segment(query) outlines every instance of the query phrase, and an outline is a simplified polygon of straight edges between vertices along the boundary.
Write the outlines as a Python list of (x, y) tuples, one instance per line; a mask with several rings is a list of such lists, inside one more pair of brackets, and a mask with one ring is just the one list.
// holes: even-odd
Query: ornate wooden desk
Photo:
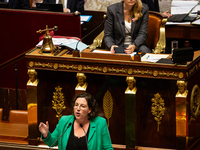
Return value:
[[(115, 54), (107, 54), (107, 57), (112, 59), (96, 58), (89, 58), (84, 53), (88, 53), (91, 51), (87, 49), (82, 52), (81, 57), (73, 57), (69, 55), (54, 56), (51, 54), (38, 54), (39, 49), (34, 49), (26, 54), (27, 65), (28, 69), (35, 72), (35, 79), (33, 84), (27, 83), (28, 110), (30, 116), (32, 111), (36, 117), (30, 117), (29, 122), (29, 140), (31, 141), (40, 136), (37, 126), (42, 121), (49, 121), (50, 125), (50, 131), (54, 130), (60, 116), (71, 114), (70, 106), (75, 93), (75, 88), (78, 82), (76, 77), (77, 73), (84, 73), (88, 84), (86, 91), (92, 94), (96, 99), (99, 105), (100, 111), (100, 115), (106, 118), (108, 123), (111, 136), (112, 143), (119, 145), (125, 148), (131, 148), (138, 146), (140, 150), (148, 147), (157, 148), (164, 148), (182, 150), (186, 150), (197, 141), (200, 135), (200, 125), (199, 108), (200, 102), (199, 91), (200, 82), (199, 78), (200, 72), (200, 58), (199, 56), (193, 61), (187, 65), (177, 65), (136, 62), (129, 60), (123, 55)], [(127, 77), (134, 77), (136, 82), (135, 87), (135, 94), (125, 92), (127, 89)], [(109, 104), (109, 109), (104, 108), (105, 103)], [(119, 60), (122, 56), (126, 60)], [(58, 107), (58, 104), (64, 104), (61, 107)], [(113, 60), (114, 56), (117, 60)], [(108, 116), (108, 111), (111, 116)]]

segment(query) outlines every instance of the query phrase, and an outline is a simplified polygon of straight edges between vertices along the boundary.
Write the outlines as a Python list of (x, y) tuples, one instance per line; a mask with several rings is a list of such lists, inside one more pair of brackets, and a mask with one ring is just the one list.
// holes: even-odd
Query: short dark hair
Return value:
[(74, 116), (74, 108), (73, 110), (75, 103), (76, 99), (81, 98), (85, 98), (87, 102), (89, 109), (91, 109), (91, 111), (88, 115), (88, 119), (91, 120), (98, 116), (98, 110), (97, 106), (98, 107), (95, 99), (91, 94), (84, 92), (85, 93), (80, 93), (74, 97), (76, 98), (73, 99), (72, 108), (72, 112)]

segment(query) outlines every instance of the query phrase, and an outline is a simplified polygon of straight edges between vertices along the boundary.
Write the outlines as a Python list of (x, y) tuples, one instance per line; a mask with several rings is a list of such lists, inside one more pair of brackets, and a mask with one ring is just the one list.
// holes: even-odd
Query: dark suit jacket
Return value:
[(9, 0), (9, 8), (18, 9), (29, 9), (30, 8), (30, 4), (29, 0)]
[[(106, 46), (110, 49), (112, 45), (119, 45), (117, 46), (122, 47), (124, 46), (125, 34), (124, 16), (123, 7), (123, 2), (122, 2), (111, 5), (107, 9), (107, 13), (105, 21), (104, 30), (104, 39)], [(148, 23), (149, 17), (149, 13), (148, 6), (145, 4), (143, 4), (143, 7), (142, 12), (143, 16), (141, 18), (136, 21), (132, 22), (131, 26), (131, 30), (132, 44), (136, 45), (137, 49), (138, 48), (142, 45), (143, 45), (147, 46), (146, 41), (147, 37)]]
[(154, 3), (153, 0), (141, 0), (143, 4), (144, 3), (147, 4), (149, 8), (150, 11), (155, 11), (159, 12), (159, 7), (158, 0), (154, 0)]
[[(68, 0), (67, 3), (67, 8), (70, 9), (71, 12), (79, 11), (81, 14), (84, 14), (84, 0)], [(55, 4), (56, 2), (56, 0), (44, 0), (43, 3), (51, 3)]]

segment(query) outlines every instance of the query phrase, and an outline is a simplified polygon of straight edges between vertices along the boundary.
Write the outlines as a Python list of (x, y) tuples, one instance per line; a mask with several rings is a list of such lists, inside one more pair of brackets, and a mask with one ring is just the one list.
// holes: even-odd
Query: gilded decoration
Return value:
[(200, 61), (198, 66), (198, 64), (197, 64), (187, 72), (186, 73), (187, 77), (188, 77), (197, 71), (200, 67)]
[(125, 68), (109, 67), (103, 66), (105, 67), (98, 66), (80, 65), (76, 65), (70, 64), (72, 65), (65, 64), (51, 63), (47, 63), (35, 62), (31, 61), (30, 60), (29, 65), (31, 68), (34, 67), (40, 68), (40, 67), (44, 68), (53, 69), (60, 69), (64, 70), (64, 69), (68, 70), (81, 71), (90, 71), (95, 72), (110, 73), (114, 73), (121, 74), (119, 73), (126, 75), (133, 75), (131, 74), (138, 75), (146, 75), (156, 77), (169, 77), (182, 79), (184, 76), (185, 75), (181, 72), (168, 72), (160, 70), (161, 71), (155, 70), (149, 70), (139, 69)]
[(83, 66), (82, 65), (78, 65), (78, 69), (80, 72), (83, 68)]
[(190, 124), (193, 120), (194, 122), (199, 115), (200, 113), (200, 90), (198, 85), (195, 85), (192, 90), (191, 94), (190, 103), (190, 110), (191, 114), (189, 123), (190, 121)]
[(107, 73), (108, 70), (107, 67), (103, 67), (103, 72), (106, 73)]
[(176, 95), (176, 97), (185, 97), (186, 98), (188, 93), (187, 86), (187, 82), (179, 80), (177, 82), (178, 91)]
[(54, 69), (58, 69), (58, 64), (56, 62), (53, 66)]
[(86, 77), (84, 73), (77, 73), (76, 77), (78, 81), (78, 83), (75, 89), (76, 90), (81, 90), (86, 91), (88, 83), (86, 83)]
[(156, 76), (154, 77), (158, 76), (158, 71), (154, 70), (156, 71), (153, 71), (153, 76)]
[(66, 109), (66, 107), (64, 103), (64, 95), (61, 90), (63, 89), (59, 86), (57, 87), (55, 87), (56, 92), (53, 92), (52, 109), (53, 108), (56, 112), (56, 116), (58, 119), (59, 121), (61, 117), (62, 116), (62, 112)]
[(27, 72), (29, 76), (29, 81), (28, 79), (27, 85), (36, 86), (37, 86), (37, 85), (39, 81), (37, 77), (37, 71), (36, 73), (35, 69), (28, 69), (28, 72)]
[(181, 71), (178, 75), (178, 76), (181, 80), (184, 76), (184, 75)]
[(159, 125), (161, 124), (162, 116), (164, 115), (165, 109), (165, 105), (164, 101), (159, 93), (155, 93), (157, 94), (154, 94), (154, 98), (151, 99), (152, 103), (151, 110), (153, 117), (154, 115), (154, 120), (157, 121), (157, 132), (159, 132)]
[(34, 62), (32, 61), (30, 61), (29, 64), (30, 67), (33, 67), (34, 66)]
[(125, 92), (125, 94), (136, 94), (137, 89), (136, 86), (136, 81), (134, 77), (127, 77), (126, 80), (128, 86)]
[(109, 120), (112, 116), (113, 108), (113, 101), (111, 93), (107, 90), (107, 91), (104, 96), (103, 99), (103, 108), (105, 116), (107, 119), (107, 124), (109, 127)]

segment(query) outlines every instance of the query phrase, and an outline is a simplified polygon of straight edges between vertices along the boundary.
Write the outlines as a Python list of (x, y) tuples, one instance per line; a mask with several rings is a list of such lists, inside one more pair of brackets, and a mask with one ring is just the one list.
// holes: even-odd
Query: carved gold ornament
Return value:
[(37, 77), (37, 71), (36, 73), (35, 69), (28, 69), (28, 72), (27, 72), (29, 76), (29, 81), (28, 79), (27, 85), (33, 86), (37, 86), (37, 85), (39, 81)]
[(154, 115), (154, 120), (157, 121), (157, 132), (159, 132), (159, 124), (161, 123), (162, 117), (164, 114), (165, 109), (165, 105), (164, 101), (159, 93), (155, 93), (157, 94), (154, 94), (154, 98), (151, 99), (152, 103), (151, 110), (153, 117)]
[(178, 91), (176, 95), (176, 97), (185, 97), (186, 98), (188, 93), (187, 86), (187, 82), (179, 80), (177, 82)]
[(64, 104), (64, 96), (62, 92), (61, 93), (62, 88), (59, 86), (57, 87), (55, 87), (56, 92), (53, 92), (53, 93), (52, 107), (56, 112), (56, 116), (58, 119), (59, 121), (61, 117), (62, 116), (62, 112), (66, 109), (66, 106)]
[(153, 76), (156, 76), (154, 77), (158, 76), (158, 71), (156, 70), (154, 71), (153, 72)]
[(35, 67), (35, 69), (44, 68), (50, 69), (59, 70), (59, 69), (63, 71), (63, 70), (72, 71), (79, 71), (90, 72), (90, 71), (94, 72), (94, 71), (105, 74), (108, 73), (116, 73), (128, 76), (133, 74), (136, 75), (143, 75), (157, 77), (162, 77), (182, 79), (186, 76), (182, 73), (184, 72), (172, 72), (161, 70), (157, 71), (159, 70), (143, 69), (138, 69), (119, 67), (109, 67), (105, 66), (103, 67), (100, 65), (83, 65), (79, 64), (79, 65), (74, 64), (68, 65), (70, 64), (51, 63), (50, 62), (46, 63), (42, 62), (35, 62), (31, 61), (30, 60), (29, 65), (31, 68)]
[(54, 69), (58, 69), (59, 66), (56, 62), (53, 67)]
[(136, 94), (137, 89), (136, 86), (136, 81), (134, 77), (127, 77), (126, 79), (127, 85), (128, 85), (126, 90), (125, 93), (128, 94)]
[(106, 117), (108, 122), (107, 124), (109, 127), (109, 119), (111, 118), (113, 110), (113, 101), (110, 91), (109, 93), (108, 89), (103, 98), (103, 108), (105, 116)]
[(86, 91), (88, 83), (86, 83), (86, 77), (84, 73), (77, 73), (76, 77), (78, 81), (78, 83), (75, 89), (76, 90), (81, 90)]
[(200, 116), (200, 90), (198, 85), (195, 85), (192, 90), (191, 94), (190, 103), (190, 110), (191, 114), (189, 123), (190, 121), (190, 124), (193, 120), (194, 122), (198, 116), (199, 114)]
[(32, 61), (30, 61), (29, 64), (30, 67), (33, 67), (34, 66), (34, 62)]
[(83, 66), (82, 65), (78, 65), (78, 69), (80, 72), (83, 68)]
[(103, 71), (105, 74), (108, 70), (108, 68), (107, 67), (103, 67)]

